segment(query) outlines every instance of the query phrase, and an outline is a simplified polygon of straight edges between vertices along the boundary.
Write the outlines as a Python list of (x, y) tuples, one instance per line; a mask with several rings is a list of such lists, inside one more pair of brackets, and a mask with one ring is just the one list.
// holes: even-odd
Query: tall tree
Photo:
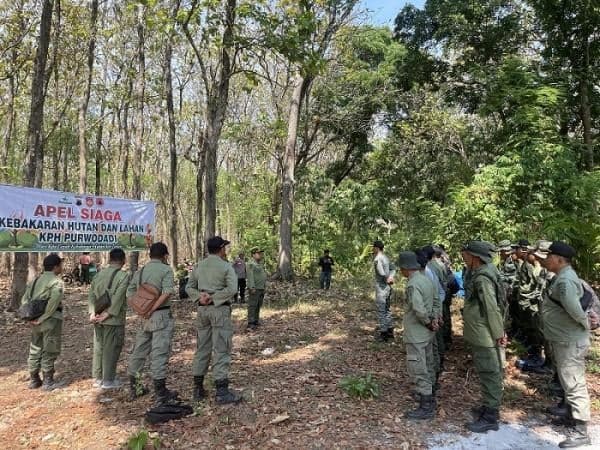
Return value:
[(84, 90), (78, 112), (79, 154), (79, 192), (83, 193), (87, 192), (87, 159), (88, 152), (86, 138), (86, 133), (87, 129), (86, 125), (87, 113), (89, 103), (92, 84), (95, 52), (98, 9), (98, 0), (90, 0), (90, 14), (89, 31), (90, 35), (88, 43), (87, 56), (87, 75)]
[[(25, 186), (41, 185), (41, 174), (43, 169), (44, 145), (43, 129), (44, 121), (44, 107), (46, 96), (45, 86), (46, 80), (46, 69), (52, 24), (53, 0), (43, 0), (40, 25), (32, 76), (30, 110), (27, 133), (26, 161), (22, 181)], [(12, 278), (11, 297), (11, 308), (17, 307), (24, 292), (27, 280), (27, 275), (29, 256), (26, 252), (16, 253)]]

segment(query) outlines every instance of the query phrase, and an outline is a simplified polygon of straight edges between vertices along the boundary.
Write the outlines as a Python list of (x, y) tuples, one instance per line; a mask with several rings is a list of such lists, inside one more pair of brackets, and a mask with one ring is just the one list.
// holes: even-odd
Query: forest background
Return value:
[[(268, 267), (283, 279), (315, 271), (315, 261), (324, 248), (331, 248), (339, 273), (353, 275), (364, 270), (370, 244), (377, 237), (387, 242), (388, 254), (432, 242), (444, 244), (454, 255), (466, 239), (563, 239), (578, 249), (577, 267), (583, 277), (597, 280), (600, 263), (600, 113), (600, 5), (594, 0), (427, 0), (419, 8), (399, 2), (392, 27), (368, 25), (364, 5), (356, 0), (33, 0), (0, 1), (0, 182), (99, 195), (156, 200), (158, 206), (157, 237), (169, 243), (173, 264), (202, 255), (205, 237), (218, 233), (231, 240), (233, 252), (256, 246), (265, 248)], [(3, 266), (13, 274), (11, 298), (16, 302), (39, 262), (37, 254), (4, 255)], [(131, 267), (137, 266), (137, 254), (132, 254)]]

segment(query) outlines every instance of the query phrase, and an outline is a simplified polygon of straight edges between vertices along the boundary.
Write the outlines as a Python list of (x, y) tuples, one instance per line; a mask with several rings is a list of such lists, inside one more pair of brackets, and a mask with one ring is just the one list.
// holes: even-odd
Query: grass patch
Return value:
[(143, 450), (148, 449), (157, 450), (161, 448), (161, 442), (159, 436), (151, 437), (149, 432), (147, 430), (143, 429), (137, 433), (133, 435), (128, 439), (127, 444), (127, 450)]
[(504, 401), (508, 403), (514, 402), (522, 399), (523, 398), (523, 394), (522, 390), (517, 387), (508, 385), (510, 386), (505, 386), (504, 392), (503, 395)]
[(360, 399), (377, 398), (380, 393), (380, 387), (378, 382), (373, 377), (370, 373), (365, 376), (347, 376), (342, 379), (339, 385), (349, 396)]
[(519, 356), (526, 355), (527, 353), (527, 348), (517, 340), (513, 339), (514, 340), (511, 340), (506, 350), (507, 354), (512, 355)]

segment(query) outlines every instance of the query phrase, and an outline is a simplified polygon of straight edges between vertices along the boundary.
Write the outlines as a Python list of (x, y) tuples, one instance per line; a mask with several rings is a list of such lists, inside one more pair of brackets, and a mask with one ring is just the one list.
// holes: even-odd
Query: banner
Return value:
[(0, 251), (17, 252), (66, 252), (107, 251), (118, 246), (126, 250), (140, 250), (148, 248), (153, 241), (155, 226), (155, 203), (150, 201), (127, 200), (101, 196), (80, 195), (55, 191), (5, 185), (0, 185)]

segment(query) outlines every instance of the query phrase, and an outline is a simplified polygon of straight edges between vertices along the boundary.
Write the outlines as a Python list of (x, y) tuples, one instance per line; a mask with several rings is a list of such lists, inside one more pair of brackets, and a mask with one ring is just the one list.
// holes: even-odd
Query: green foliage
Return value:
[(352, 397), (360, 399), (377, 398), (380, 393), (379, 383), (373, 377), (370, 373), (365, 376), (347, 376), (342, 379), (339, 385), (346, 393)]
[(151, 449), (155, 450), (159, 450), (161, 447), (161, 442), (159, 437), (151, 437), (148, 431), (143, 429), (137, 433), (133, 435), (128, 439), (127, 444), (127, 450), (146, 450), (149, 445)]

